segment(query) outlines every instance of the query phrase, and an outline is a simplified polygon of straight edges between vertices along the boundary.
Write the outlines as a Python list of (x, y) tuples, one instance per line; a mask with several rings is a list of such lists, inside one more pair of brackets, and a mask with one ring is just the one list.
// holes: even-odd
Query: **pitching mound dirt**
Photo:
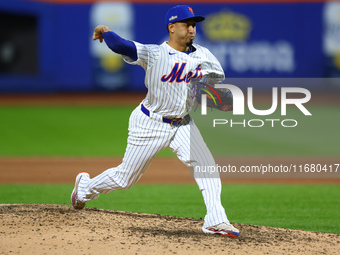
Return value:
[(202, 220), (114, 211), (86, 208), (82, 210), (74, 210), (71, 206), (53, 205), (0, 205), (0, 217), (1, 221), (0, 238), (0, 254), (129, 254), (256, 254), (338, 254), (340, 247), (340, 235), (302, 231), (241, 224), (233, 224), (241, 230), (241, 236), (237, 238), (231, 238), (220, 236), (203, 234), (201, 230)]

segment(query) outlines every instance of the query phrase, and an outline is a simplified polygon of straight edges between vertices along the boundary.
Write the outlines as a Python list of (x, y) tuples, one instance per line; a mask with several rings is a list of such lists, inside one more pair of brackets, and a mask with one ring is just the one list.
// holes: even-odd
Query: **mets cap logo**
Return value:
[(188, 7), (188, 9), (192, 15), (193, 13), (194, 15), (193, 10), (191, 7)]

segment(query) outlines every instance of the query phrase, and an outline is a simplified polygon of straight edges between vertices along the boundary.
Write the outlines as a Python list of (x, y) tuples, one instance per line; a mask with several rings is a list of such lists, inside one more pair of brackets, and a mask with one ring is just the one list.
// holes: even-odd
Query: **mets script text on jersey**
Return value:
[(161, 76), (161, 81), (164, 82), (169, 82), (171, 83), (175, 81), (175, 79), (177, 83), (183, 82), (189, 83), (190, 81), (190, 79), (194, 78), (198, 80), (202, 78), (201, 65), (198, 65), (195, 69), (195, 73), (194, 73), (191, 71), (190, 71), (183, 76), (183, 72), (187, 63), (182, 63), (180, 67), (179, 68), (180, 63), (175, 63), (170, 74)]

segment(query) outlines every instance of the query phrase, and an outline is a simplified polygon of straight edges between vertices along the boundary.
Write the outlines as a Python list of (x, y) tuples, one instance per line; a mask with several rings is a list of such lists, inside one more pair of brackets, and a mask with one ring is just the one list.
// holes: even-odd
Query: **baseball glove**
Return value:
[(197, 88), (196, 99), (199, 105), (200, 103), (201, 105), (202, 94), (207, 94), (207, 106), (210, 107), (223, 111), (232, 111), (233, 109), (233, 97), (231, 91), (227, 89), (215, 89), (213, 86), (206, 83), (199, 83), (201, 82), (197, 83)]

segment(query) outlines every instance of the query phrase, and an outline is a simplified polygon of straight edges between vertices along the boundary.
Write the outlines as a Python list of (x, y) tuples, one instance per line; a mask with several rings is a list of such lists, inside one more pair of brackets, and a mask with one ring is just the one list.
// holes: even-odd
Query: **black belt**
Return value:
[[(172, 126), (176, 126), (180, 124), (183, 119), (184, 118), (176, 118), (172, 119), (164, 117), (162, 117), (163, 122), (168, 123)], [(149, 117), (150, 117), (150, 112), (142, 103), (141, 107), (141, 111), (146, 115)]]

